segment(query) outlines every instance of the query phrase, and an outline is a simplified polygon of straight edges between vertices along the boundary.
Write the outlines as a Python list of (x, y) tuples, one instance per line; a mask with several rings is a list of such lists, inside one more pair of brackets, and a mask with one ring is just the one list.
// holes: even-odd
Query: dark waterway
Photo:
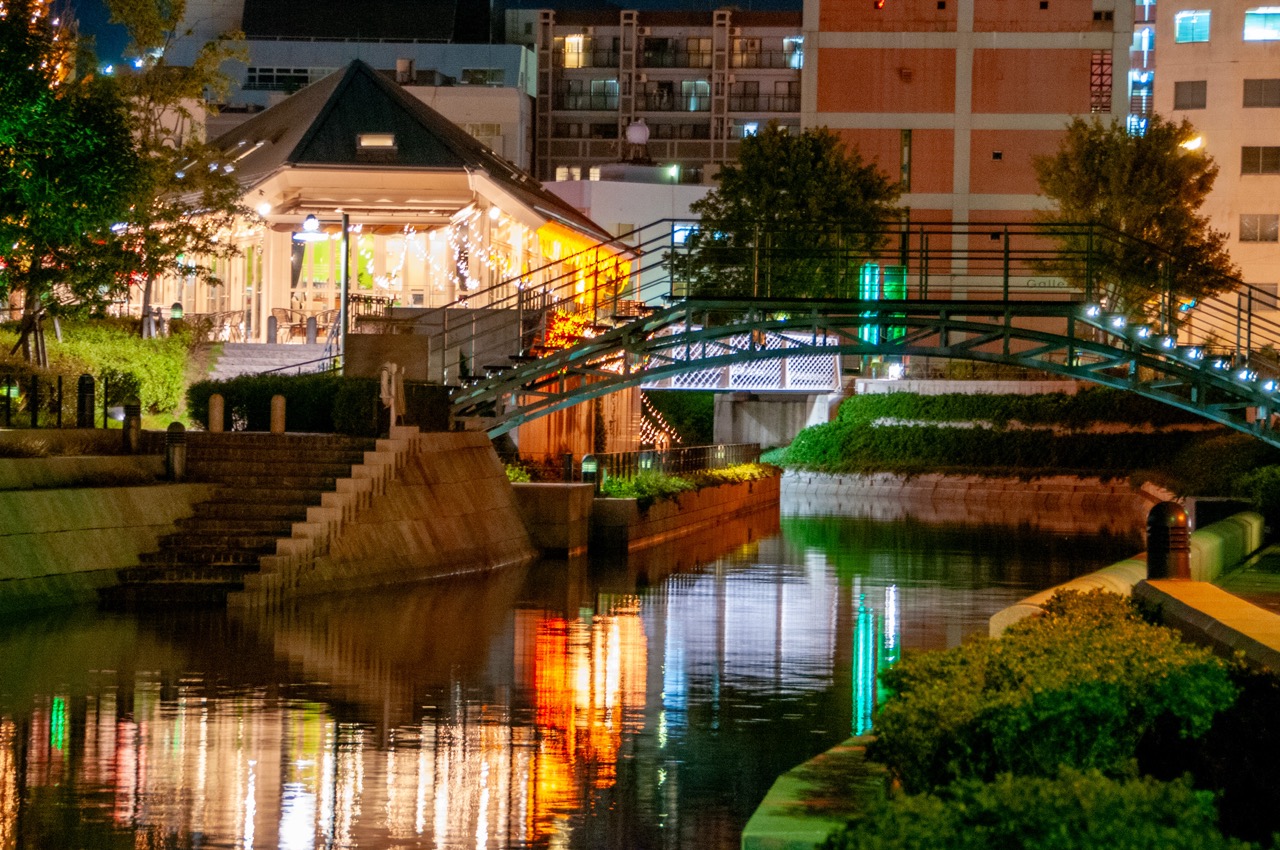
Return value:
[(554, 563), (379, 593), (310, 600), (278, 614), (189, 613), (137, 616), (72, 611), (0, 624), (0, 848), (686, 848), (736, 849), (743, 825), (778, 774), (851, 735), (870, 682), (854, 648), (871, 624), (875, 645), (890, 653), (951, 646), (986, 627), (987, 616), (1029, 593), (1132, 554), (1135, 541), (1056, 536), (1009, 528), (970, 528), (825, 517), (774, 518), (727, 527), (722, 538), (687, 541), (614, 566)]

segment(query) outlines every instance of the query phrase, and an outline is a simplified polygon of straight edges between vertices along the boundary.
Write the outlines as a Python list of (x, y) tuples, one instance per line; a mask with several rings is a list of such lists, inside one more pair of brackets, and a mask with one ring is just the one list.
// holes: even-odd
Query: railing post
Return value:
[(1085, 281), (1085, 304), (1095, 303), (1094, 292), (1094, 278), (1093, 261), (1094, 245), (1093, 247), (1095, 225), (1089, 223), (1086, 236)]

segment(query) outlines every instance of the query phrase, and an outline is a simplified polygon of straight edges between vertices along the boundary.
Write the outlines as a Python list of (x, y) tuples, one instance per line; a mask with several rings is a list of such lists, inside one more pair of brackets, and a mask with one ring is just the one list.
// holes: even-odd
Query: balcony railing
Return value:
[(783, 112), (800, 112), (800, 97), (796, 95), (730, 95), (728, 108), (730, 112), (750, 112), (754, 113)]
[(658, 92), (641, 94), (637, 99), (637, 107), (644, 111), (667, 112), (701, 112), (710, 111), (710, 103), (711, 99), (709, 95), (677, 95)]
[(552, 107), (559, 110), (604, 111), (615, 111), (618, 107), (618, 96), (613, 94), (562, 93), (556, 93)]
[(607, 49), (575, 52), (556, 51), (556, 65), (565, 69), (584, 68), (617, 68), (619, 63), (619, 52)]
[(802, 65), (802, 58), (803, 54), (795, 52), (764, 50), (762, 51), (738, 52), (730, 53), (730, 67), (737, 68), (786, 69), (800, 69)]
[(712, 64), (712, 53), (708, 51), (646, 50), (641, 53), (639, 66), (649, 68), (710, 68)]

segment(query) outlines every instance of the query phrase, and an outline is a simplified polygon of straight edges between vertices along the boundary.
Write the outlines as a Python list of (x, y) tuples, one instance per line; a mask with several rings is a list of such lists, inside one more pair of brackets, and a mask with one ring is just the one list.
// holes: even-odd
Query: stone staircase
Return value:
[(278, 344), (264, 343), (224, 343), (221, 354), (210, 371), (209, 378), (213, 380), (224, 380), (246, 374), (256, 374), (269, 371), (279, 371), (286, 374), (294, 374), (322, 371), (330, 365), (323, 359), (326, 355), (326, 345), (322, 343), (309, 344), (303, 343)]
[(353, 467), (365, 461), (367, 451), (375, 450), (376, 440), (327, 435), (214, 434), (197, 432), (188, 434), (188, 480), (222, 484), (215, 498), (197, 505), (193, 516), (178, 521), (178, 532), (160, 538), (160, 550), (140, 556), (141, 566), (122, 571), (119, 585), (101, 592), (103, 606), (115, 608), (147, 607), (172, 603), (224, 605), (228, 593), (243, 589), (246, 575), (258, 572), (262, 556), (274, 555), (281, 540), (293, 537), (295, 523), (306, 523), (309, 509), (322, 505), (324, 494), (336, 491), (339, 480), (350, 478)]

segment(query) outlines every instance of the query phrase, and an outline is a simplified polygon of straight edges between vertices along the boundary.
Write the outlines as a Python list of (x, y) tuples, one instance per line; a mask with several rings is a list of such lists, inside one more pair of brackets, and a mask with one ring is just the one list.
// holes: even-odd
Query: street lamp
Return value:
[[(345, 357), (345, 349), (348, 321), (349, 261), (349, 215), (345, 212), (341, 212), (340, 289), (339, 318), (339, 353)], [(302, 230), (294, 233), (292, 239), (298, 242), (316, 242), (328, 239), (328, 235), (320, 230), (320, 220), (313, 214), (307, 214), (302, 223)]]

